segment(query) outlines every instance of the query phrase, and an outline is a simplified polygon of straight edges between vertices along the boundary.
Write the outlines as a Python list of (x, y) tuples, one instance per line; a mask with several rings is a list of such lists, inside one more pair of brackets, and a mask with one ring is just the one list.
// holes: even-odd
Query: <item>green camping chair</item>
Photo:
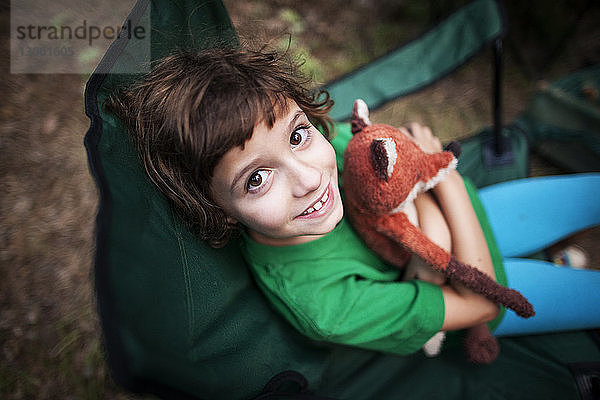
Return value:
[(537, 91), (530, 105), (515, 122), (525, 132), (534, 151), (560, 168), (572, 173), (591, 172), (600, 171), (600, 98), (598, 94), (600, 90), (600, 65), (595, 65), (583, 69), (556, 81)]
[[(134, 392), (155, 394), (167, 398), (226, 399), (270, 398), (310, 398), (309, 394), (347, 399), (436, 398), (544, 398), (579, 399), (578, 380), (590, 386), (590, 362), (600, 362), (600, 351), (591, 336), (581, 332), (506, 339), (501, 339), (502, 353), (496, 362), (485, 367), (468, 364), (459, 345), (448, 346), (438, 358), (428, 359), (420, 353), (402, 357), (311, 341), (296, 332), (270, 308), (250, 276), (234, 242), (218, 251), (197, 240), (177, 217), (168, 202), (147, 179), (123, 124), (101, 107), (104, 100), (118, 88), (139, 79), (139, 75), (115, 73), (129, 63), (140, 62), (135, 44), (124, 34), (113, 43), (86, 85), (85, 108), (91, 122), (85, 141), (91, 170), (100, 190), (100, 206), (97, 218), (97, 243), (94, 274), (98, 308), (110, 371), (117, 383)], [(337, 105), (332, 114), (339, 120), (346, 118), (351, 99), (362, 96), (372, 107), (425, 86), (449, 72), (502, 35), (504, 24), (499, 6), (494, 0), (479, 0), (469, 4), (416, 40), (350, 75), (328, 86)], [(140, 19), (151, 15), (151, 60), (161, 58), (177, 47), (200, 47), (224, 41), (236, 42), (236, 36), (223, 5), (217, 1), (194, 1), (138, 0), (128, 19), (134, 27)], [(348, 136), (348, 125), (340, 124), (336, 146), (341, 153)], [(426, 53), (432, 66), (426, 73), (422, 62)], [(587, 372), (576, 379), (570, 370)], [(377, 79), (387, 74), (388, 82)], [(415, 70), (414, 60), (422, 60)]]

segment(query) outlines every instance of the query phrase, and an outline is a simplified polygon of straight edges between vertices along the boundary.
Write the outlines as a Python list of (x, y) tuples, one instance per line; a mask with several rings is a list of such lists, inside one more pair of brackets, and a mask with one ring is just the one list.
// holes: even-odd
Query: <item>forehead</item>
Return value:
[(283, 146), (289, 146), (289, 136), (294, 128), (297, 121), (305, 116), (304, 112), (300, 108), (295, 102), (289, 100), (285, 109), (282, 107), (274, 113), (276, 117), (272, 125), (264, 118), (254, 127), (251, 138), (246, 141), (243, 146), (237, 146), (228, 150), (218, 163), (214, 171), (213, 178), (214, 181), (220, 181), (224, 184), (232, 184), (241, 174), (262, 166), (262, 163), (267, 162), (278, 156), (282, 155)]
[(231, 149), (228, 153), (239, 155), (243, 154), (250, 155), (260, 150), (266, 144), (273, 144), (281, 138), (281, 135), (286, 135), (291, 133), (290, 129), (293, 129), (293, 125), (299, 118), (305, 114), (295, 102), (290, 100), (283, 104), (276, 103), (274, 112), (272, 114), (275, 119), (271, 120), (267, 117), (263, 118), (254, 126), (251, 137), (242, 145)]

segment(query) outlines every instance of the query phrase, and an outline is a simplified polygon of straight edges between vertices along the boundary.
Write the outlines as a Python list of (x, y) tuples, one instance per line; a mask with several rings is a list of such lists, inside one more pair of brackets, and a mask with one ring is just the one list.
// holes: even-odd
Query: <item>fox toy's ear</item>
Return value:
[(388, 182), (392, 175), (397, 158), (397, 154), (395, 142), (392, 138), (382, 138), (378, 139), (374, 139), (371, 143), (370, 148), (370, 157), (373, 168), (377, 177), (382, 180)]
[(351, 130), (353, 134), (355, 134), (363, 130), (367, 126), (371, 125), (369, 118), (369, 112), (367, 104), (361, 99), (357, 99), (354, 103), (353, 108), (351, 123)]

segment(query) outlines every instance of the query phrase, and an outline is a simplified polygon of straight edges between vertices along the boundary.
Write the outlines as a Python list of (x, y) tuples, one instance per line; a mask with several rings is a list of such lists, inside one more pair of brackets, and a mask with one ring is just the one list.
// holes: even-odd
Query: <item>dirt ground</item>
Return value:
[[(8, 60), (6, 56), (2, 57), (0, 89), (0, 180), (3, 189), (0, 204), (0, 399), (137, 399), (142, 397), (126, 393), (112, 382), (104, 362), (99, 322), (96, 315), (90, 274), (94, 249), (94, 221), (97, 204), (97, 190), (88, 170), (83, 138), (89, 123), (83, 109), (83, 93), (86, 77), (81, 75), (52, 75), (10, 74)], [(357, 0), (314, 2), (276, 0), (226, 1), (231, 17), (242, 37), (264, 38), (277, 46), (290, 46), (291, 50), (305, 55), (306, 66), (318, 81), (324, 82), (367, 62), (413, 37), (462, 1)], [(509, 121), (525, 108), (540, 79), (550, 81), (587, 65), (600, 62), (599, 3), (582, 1), (548, 1), (506, 2), (511, 29), (505, 45), (504, 118)], [(447, 79), (424, 91), (388, 105), (373, 114), (373, 120), (398, 125), (414, 119), (430, 126), (444, 141), (466, 136), (491, 123), (491, 81), (490, 52), (485, 52)], [(7, 4), (0, 7), (2, 32), (2, 54), (8, 55), (10, 10)], [(592, 251), (595, 265), (600, 265), (598, 254), (599, 235), (595, 230), (580, 240)], [(535, 173), (561, 172), (539, 158), (533, 158)]]

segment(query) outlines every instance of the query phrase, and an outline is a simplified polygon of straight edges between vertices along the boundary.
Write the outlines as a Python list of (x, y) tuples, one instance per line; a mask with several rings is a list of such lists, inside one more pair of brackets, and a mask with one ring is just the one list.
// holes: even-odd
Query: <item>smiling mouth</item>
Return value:
[(330, 186), (328, 186), (325, 192), (318, 201), (316, 201), (313, 205), (308, 208), (302, 213), (299, 216), (303, 217), (311, 214), (317, 211), (321, 210), (326, 203), (330, 196)]

